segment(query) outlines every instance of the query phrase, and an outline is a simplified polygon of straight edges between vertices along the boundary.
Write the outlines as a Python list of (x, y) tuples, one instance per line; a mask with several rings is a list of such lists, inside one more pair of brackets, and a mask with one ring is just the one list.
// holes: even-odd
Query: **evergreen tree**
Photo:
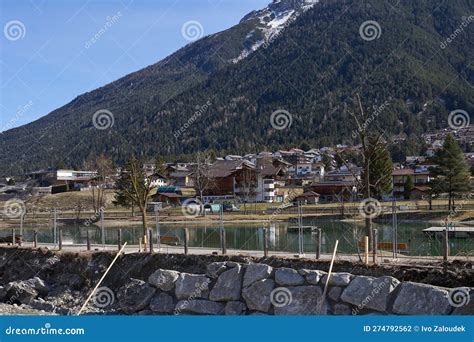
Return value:
[(410, 194), (412, 190), (414, 187), (414, 181), (412, 176), (408, 176), (404, 185), (404, 195), (405, 199), (409, 199), (410, 198)]
[(454, 196), (463, 193), (468, 193), (471, 191), (470, 170), (460, 146), (450, 133), (446, 138), (442, 149), (438, 150), (434, 159), (434, 162), (438, 165), (431, 170), (435, 178), (431, 183), (433, 192), (437, 194), (444, 193), (448, 193), (448, 208), (450, 213), (454, 206)]
[[(372, 197), (380, 198), (391, 191), (392, 187), (392, 175), (393, 165), (390, 154), (387, 148), (387, 144), (384, 142), (377, 142), (375, 137), (371, 136), (368, 140), (369, 141), (368, 148), (368, 153), (370, 160), (369, 175), (370, 192)], [(363, 180), (366, 173), (362, 173)]]

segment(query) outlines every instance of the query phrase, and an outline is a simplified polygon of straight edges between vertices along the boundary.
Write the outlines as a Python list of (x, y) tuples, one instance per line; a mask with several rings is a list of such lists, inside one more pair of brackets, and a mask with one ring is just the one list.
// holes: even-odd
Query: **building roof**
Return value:
[(320, 197), (320, 194), (317, 193), (313, 191), (307, 191), (300, 195), (296, 196), (296, 198), (307, 198)]
[(415, 175), (429, 175), (429, 172), (427, 171), (415, 172), (415, 170), (410, 168), (405, 168), (403, 169), (399, 169), (393, 170), (392, 175), (394, 176), (398, 176)]
[(244, 168), (255, 169), (255, 165), (245, 160), (217, 160), (209, 167), (209, 176), (213, 178), (222, 178), (230, 176), (238, 170)]
[(171, 172), (169, 175), (170, 178), (182, 178), (190, 176), (192, 173), (192, 172), (188, 170), (186, 171), (179, 171)]

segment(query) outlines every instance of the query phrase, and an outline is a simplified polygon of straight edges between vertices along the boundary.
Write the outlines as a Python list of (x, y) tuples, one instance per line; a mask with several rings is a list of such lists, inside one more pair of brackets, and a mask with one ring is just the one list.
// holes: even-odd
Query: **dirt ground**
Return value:
[[(63, 252), (55, 252), (45, 249), (35, 249), (0, 247), (0, 285), (13, 281), (27, 279), (37, 276), (52, 284), (68, 284), (72, 278), (72, 287), (79, 289), (95, 284), (115, 256), (114, 252), (83, 252), (79, 253)], [(146, 280), (150, 274), (159, 268), (176, 270), (181, 272), (198, 273), (205, 273), (206, 267), (209, 263), (217, 261), (233, 261), (245, 263), (254, 262), (264, 263), (276, 267), (288, 267), (296, 269), (316, 269), (328, 271), (330, 262), (306, 259), (273, 257), (265, 258), (256, 258), (244, 256), (195, 255), (132, 253), (121, 256), (104, 281), (104, 285), (119, 286), (130, 277)], [(388, 265), (369, 265), (346, 261), (339, 261), (334, 264), (333, 272), (349, 272), (356, 275), (379, 276), (390, 275), (402, 281), (412, 281), (446, 287), (458, 287), (465, 286), (474, 287), (474, 263), (467, 261), (453, 261), (445, 264), (438, 262), (420, 264)]]

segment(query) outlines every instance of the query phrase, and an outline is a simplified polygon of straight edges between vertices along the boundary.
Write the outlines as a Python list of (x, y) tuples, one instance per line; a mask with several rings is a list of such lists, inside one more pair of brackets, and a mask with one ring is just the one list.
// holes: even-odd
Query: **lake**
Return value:
[[(362, 241), (364, 228), (360, 222), (343, 222), (336, 220), (311, 219), (303, 221), (304, 225), (312, 225), (322, 229), (322, 253), (331, 253), (336, 239), (339, 239), (338, 253), (357, 253), (358, 246), (357, 241)], [(436, 224), (425, 222), (406, 222), (400, 221), (398, 227), (398, 243), (407, 243), (408, 249), (405, 254), (409, 255), (432, 256), (442, 255), (442, 242), (439, 238), (427, 236), (422, 230)], [(161, 236), (177, 236), (182, 244), (184, 234), (183, 227), (189, 228), (189, 246), (220, 249), (219, 222), (209, 224), (160, 224)], [(226, 223), (225, 225), (227, 249), (263, 250), (263, 223)], [(295, 227), (296, 223), (278, 222), (267, 225), (270, 251), (282, 251), (294, 253), (298, 253), (298, 233), (294, 231), (288, 231), (288, 227)], [(94, 225), (88, 226), (71, 225), (62, 227), (64, 244), (86, 244), (86, 231), (89, 231), (91, 243), (96, 244), (102, 244), (101, 228)], [(472, 255), (474, 251), (474, 238), (457, 239), (450, 238), (451, 255)], [(137, 245), (143, 229), (139, 226), (122, 226), (122, 241)], [(379, 242), (391, 242), (393, 234), (391, 224), (374, 224), (374, 228), (378, 229)], [(305, 230), (304, 237), (304, 253), (315, 253), (315, 237), (310, 230)], [(38, 229), (38, 242), (53, 243), (53, 228)], [(118, 228), (105, 228), (105, 244), (117, 244), (117, 234)], [(33, 241), (33, 228), (24, 228), (23, 234), (25, 241)], [(1, 235), (9, 235), (7, 231), (1, 231)], [(156, 237), (156, 230), (152, 224), (153, 229), (154, 237)]]

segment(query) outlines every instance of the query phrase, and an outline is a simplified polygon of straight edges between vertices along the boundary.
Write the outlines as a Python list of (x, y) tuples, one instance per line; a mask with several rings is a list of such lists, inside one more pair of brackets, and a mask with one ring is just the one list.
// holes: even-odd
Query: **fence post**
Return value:
[(53, 215), (53, 238), (54, 248), (56, 248), (57, 242), (57, 212), (56, 208), (54, 208)]
[(268, 245), (267, 232), (267, 228), (265, 227), (263, 227), (263, 245), (264, 257), (268, 257)]
[(220, 236), (222, 253), (224, 256), (227, 252), (226, 245), (226, 234), (223, 222), (223, 206), (221, 203), (220, 210)]
[(373, 263), (376, 264), (377, 262), (377, 258), (378, 240), (378, 231), (377, 229), (373, 229), (373, 240), (372, 238), (373, 246)]
[(189, 237), (188, 232), (188, 228), (184, 228), (184, 254), (187, 255), (188, 255), (188, 239)]
[(34, 248), (37, 248), (38, 242), (38, 237), (37, 230), (34, 230), (34, 236), (33, 238)]
[(321, 256), (321, 251), (322, 237), (322, 233), (321, 228), (317, 228), (316, 234), (317, 232), (316, 239), (316, 259), (319, 260)]
[(60, 228), (58, 232), (59, 234), (59, 251), (63, 250), (62, 249), (62, 242), (63, 244), (62, 237), (62, 229)]
[(227, 254), (226, 243), (226, 235), (225, 228), (222, 227), (220, 231), (221, 235), (221, 241), (222, 253), (223, 255)]
[(122, 245), (122, 233), (121, 229), (118, 229), (118, 250), (120, 250)]
[(12, 245), (13, 247), (16, 243), (15, 233), (15, 229), (13, 227), (12, 232)]
[(153, 232), (151, 228), (149, 231), (149, 251), (151, 255), (153, 252)]
[(443, 247), (443, 259), (446, 263), (448, 261), (449, 251), (449, 242), (448, 229), (448, 225), (446, 224), (444, 235)]
[(86, 237), (87, 251), (90, 251), (91, 250), (91, 246), (89, 232), (90, 231), (86, 230)]

